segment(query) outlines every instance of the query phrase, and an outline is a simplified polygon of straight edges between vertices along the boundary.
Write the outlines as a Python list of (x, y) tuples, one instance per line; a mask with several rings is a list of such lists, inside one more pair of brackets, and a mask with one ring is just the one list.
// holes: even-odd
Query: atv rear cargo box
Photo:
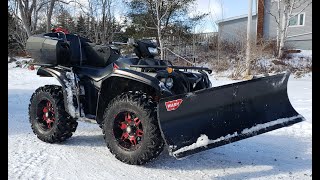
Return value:
[(57, 37), (47, 36), (47, 34), (41, 34), (39, 35), (31, 36), (27, 41), (26, 45), (26, 49), (29, 54), (34, 58), (35, 63), (52, 65), (65, 64), (69, 61), (70, 57), (70, 55), (69, 46), (67, 42), (62, 39)]
[(78, 36), (73, 34), (69, 34), (48, 33), (44, 34), (36, 35), (30, 37), (27, 41), (26, 48), (27, 52), (34, 58), (34, 63), (40, 64), (53, 65), (53, 66), (58, 65), (70, 66), (75, 65), (86, 65), (98, 67), (104, 67), (118, 59), (120, 55), (118, 52), (107, 45), (97, 45), (84, 38)]

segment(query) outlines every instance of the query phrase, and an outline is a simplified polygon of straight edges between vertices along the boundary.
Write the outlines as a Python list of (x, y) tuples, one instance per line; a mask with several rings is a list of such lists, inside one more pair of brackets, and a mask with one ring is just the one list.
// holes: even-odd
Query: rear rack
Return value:
[(164, 69), (170, 67), (168, 68), (178, 69), (182, 69), (186, 70), (190, 69), (195, 70), (202, 70), (207, 71), (210, 75), (212, 72), (212, 70), (208, 68), (204, 67), (196, 67), (180, 66), (158, 66), (142, 65), (130, 65), (130, 67), (143, 68), (151, 68), (160, 69)]
[(62, 69), (66, 69), (72, 71), (72, 67), (70, 67), (59, 65), (48, 64), (42, 63), (30, 63), (30, 65), (34, 65), (44, 67), (54, 67), (52, 68), (57, 67)]
[(57, 66), (52, 64), (38, 63), (30, 63), (30, 65), (34, 65), (48, 67), (50, 67)]

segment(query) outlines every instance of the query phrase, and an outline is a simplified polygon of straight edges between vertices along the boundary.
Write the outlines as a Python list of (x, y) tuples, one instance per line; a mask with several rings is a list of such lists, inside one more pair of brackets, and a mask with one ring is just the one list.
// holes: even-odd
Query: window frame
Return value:
[[(305, 12), (300, 12), (302, 13), (297, 14), (296, 15), (291, 17), (291, 18), (289, 18), (288, 25), (288, 27), (300, 27), (305, 26), (305, 22), (306, 14)], [(292, 18), (296, 16), (298, 16), (297, 19), (297, 24), (295, 25), (289, 25), (290, 19)], [(300, 18), (301, 14), (303, 14), (303, 23), (304, 24), (300, 25)]]

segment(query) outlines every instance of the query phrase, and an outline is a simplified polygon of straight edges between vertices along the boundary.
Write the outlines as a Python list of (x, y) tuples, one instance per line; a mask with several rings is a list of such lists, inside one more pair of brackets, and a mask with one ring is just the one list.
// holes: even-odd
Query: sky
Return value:
[[(196, 0), (196, 4), (194, 8), (193, 12), (198, 13), (198, 12), (205, 13), (209, 13), (209, 15), (204, 19), (202, 23), (197, 26), (195, 30), (197, 32), (212, 32), (217, 31), (217, 28), (215, 22), (218, 20), (224, 19), (232, 17), (241, 15), (248, 14), (249, 2), (248, 0)], [(252, 8), (252, 12), (256, 12), (256, 0), (253, 0)]]
[[(194, 31), (197, 32), (213, 32), (218, 31), (217, 27), (215, 23), (218, 20), (241, 15), (248, 14), (249, 0), (196, 0), (194, 4), (190, 9), (190, 11), (189, 15), (192, 16), (196, 14), (207, 13), (208, 13), (208, 16), (200, 23), (195, 27)], [(115, 16), (119, 21), (121, 16), (124, 16), (125, 12), (125, 8), (116, 8), (115, 11)], [(252, 12), (256, 12), (256, 0), (253, 0), (252, 8)]]
[[(249, 0), (196, 0), (194, 4), (190, 9), (189, 15), (192, 16), (196, 14), (205, 13), (209, 14), (205, 19), (194, 28), (194, 32), (213, 32), (218, 31), (217, 27), (215, 23), (218, 20), (224, 19), (235, 16), (243, 15), (248, 13)], [(126, 11), (125, 5), (123, 4), (122, 0), (114, 0), (118, 3), (113, 7), (115, 17), (119, 21), (123, 20), (125, 15)], [(253, 0), (252, 8), (252, 12), (256, 12), (256, 0)], [(83, 4), (87, 4), (87, 0), (79, 0)]]

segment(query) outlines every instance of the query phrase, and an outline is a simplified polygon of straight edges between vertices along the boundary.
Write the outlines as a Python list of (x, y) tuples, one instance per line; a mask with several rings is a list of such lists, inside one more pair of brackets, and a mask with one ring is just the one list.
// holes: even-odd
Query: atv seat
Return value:
[[(73, 65), (85, 65), (95, 67), (105, 67), (107, 66), (119, 58), (120, 55), (109, 46), (103, 45), (97, 45), (93, 43), (87, 39), (71, 34), (67, 34), (67, 39), (70, 43), (70, 49), (71, 53), (70, 62)], [(81, 50), (80, 52), (80, 48), (81, 46)]]

